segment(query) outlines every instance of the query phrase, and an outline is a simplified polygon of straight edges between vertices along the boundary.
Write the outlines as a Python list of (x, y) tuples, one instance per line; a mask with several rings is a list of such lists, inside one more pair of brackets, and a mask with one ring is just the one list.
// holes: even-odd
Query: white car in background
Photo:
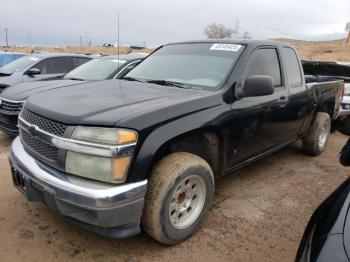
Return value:
[(337, 62), (337, 64), (342, 65), (348, 66), (348, 70), (349, 72), (345, 75), (349, 75), (348, 80), (349, 81), (343, 80), (345, 81), (343, 98), (342, 101), (338, 116), (339, 120), (339, 128), (342, 132), (350, 135), (350, 62)]

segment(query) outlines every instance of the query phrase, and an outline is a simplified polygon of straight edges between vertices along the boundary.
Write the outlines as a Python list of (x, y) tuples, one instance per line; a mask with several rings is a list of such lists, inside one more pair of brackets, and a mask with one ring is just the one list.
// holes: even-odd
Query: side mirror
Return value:
[(250, 97), (263, 96), (270, 95), (274, 93), (274, 83), (273, 79), (269, 76), (261, 75), (254, 75), (249, 77), (245, 80), (245, 82), (241, 96), (244, 97)]
[(32, 68), (27, 71), (27, 75), (32, 76), (37, 75), (41, 73), (41, 70), (37, 68)]

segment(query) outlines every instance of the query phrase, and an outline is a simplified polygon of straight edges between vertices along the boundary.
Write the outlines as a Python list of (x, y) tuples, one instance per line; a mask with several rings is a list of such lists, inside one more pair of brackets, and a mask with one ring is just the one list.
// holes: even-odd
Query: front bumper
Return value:
[(142, 214), (147, 185), (147, 180), (139, 182), (120, 185), (113, 185), (85, 179), (68, 175), (50, 167), (36, 160), (24, 150), (19, 137), (13, 141), (11, 148), (10, 163), (14, 184), (24, 195), (30, 201), (36, 201), (43, 202), (56, 212), (64, 216), (71, 218), (78, 224), (84, 228), (104, 236), (115, 238), (125, 238), (137, 234), (141, 231), (140, 226), (140, 220)]

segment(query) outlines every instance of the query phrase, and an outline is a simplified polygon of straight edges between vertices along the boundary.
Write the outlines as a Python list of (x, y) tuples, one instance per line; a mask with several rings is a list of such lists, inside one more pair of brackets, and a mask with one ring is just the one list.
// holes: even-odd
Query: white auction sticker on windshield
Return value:
[(211, 50), (228, 51), (232, 52), (236, 52), (240, 50), (241, 46), (242, 45), (236, 44), (224, 44), (216, 43), (218, 44), (213, 44), (210, 49)]

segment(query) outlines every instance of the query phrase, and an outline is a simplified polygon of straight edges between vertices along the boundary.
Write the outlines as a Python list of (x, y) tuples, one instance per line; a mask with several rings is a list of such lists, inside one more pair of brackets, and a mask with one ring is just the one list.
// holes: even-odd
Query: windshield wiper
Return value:
[(168, 86), (174, 86), (176, 87), (188, 89), (190, 87), (187, 85), (179, 82), (164, 80), (149, 80), (145, 82), (150, 83), (161, 85)]
[(146, 82), (139, 79), (132, 77), (122, 77), (121, 80), (134, 81), (145, 83)]

